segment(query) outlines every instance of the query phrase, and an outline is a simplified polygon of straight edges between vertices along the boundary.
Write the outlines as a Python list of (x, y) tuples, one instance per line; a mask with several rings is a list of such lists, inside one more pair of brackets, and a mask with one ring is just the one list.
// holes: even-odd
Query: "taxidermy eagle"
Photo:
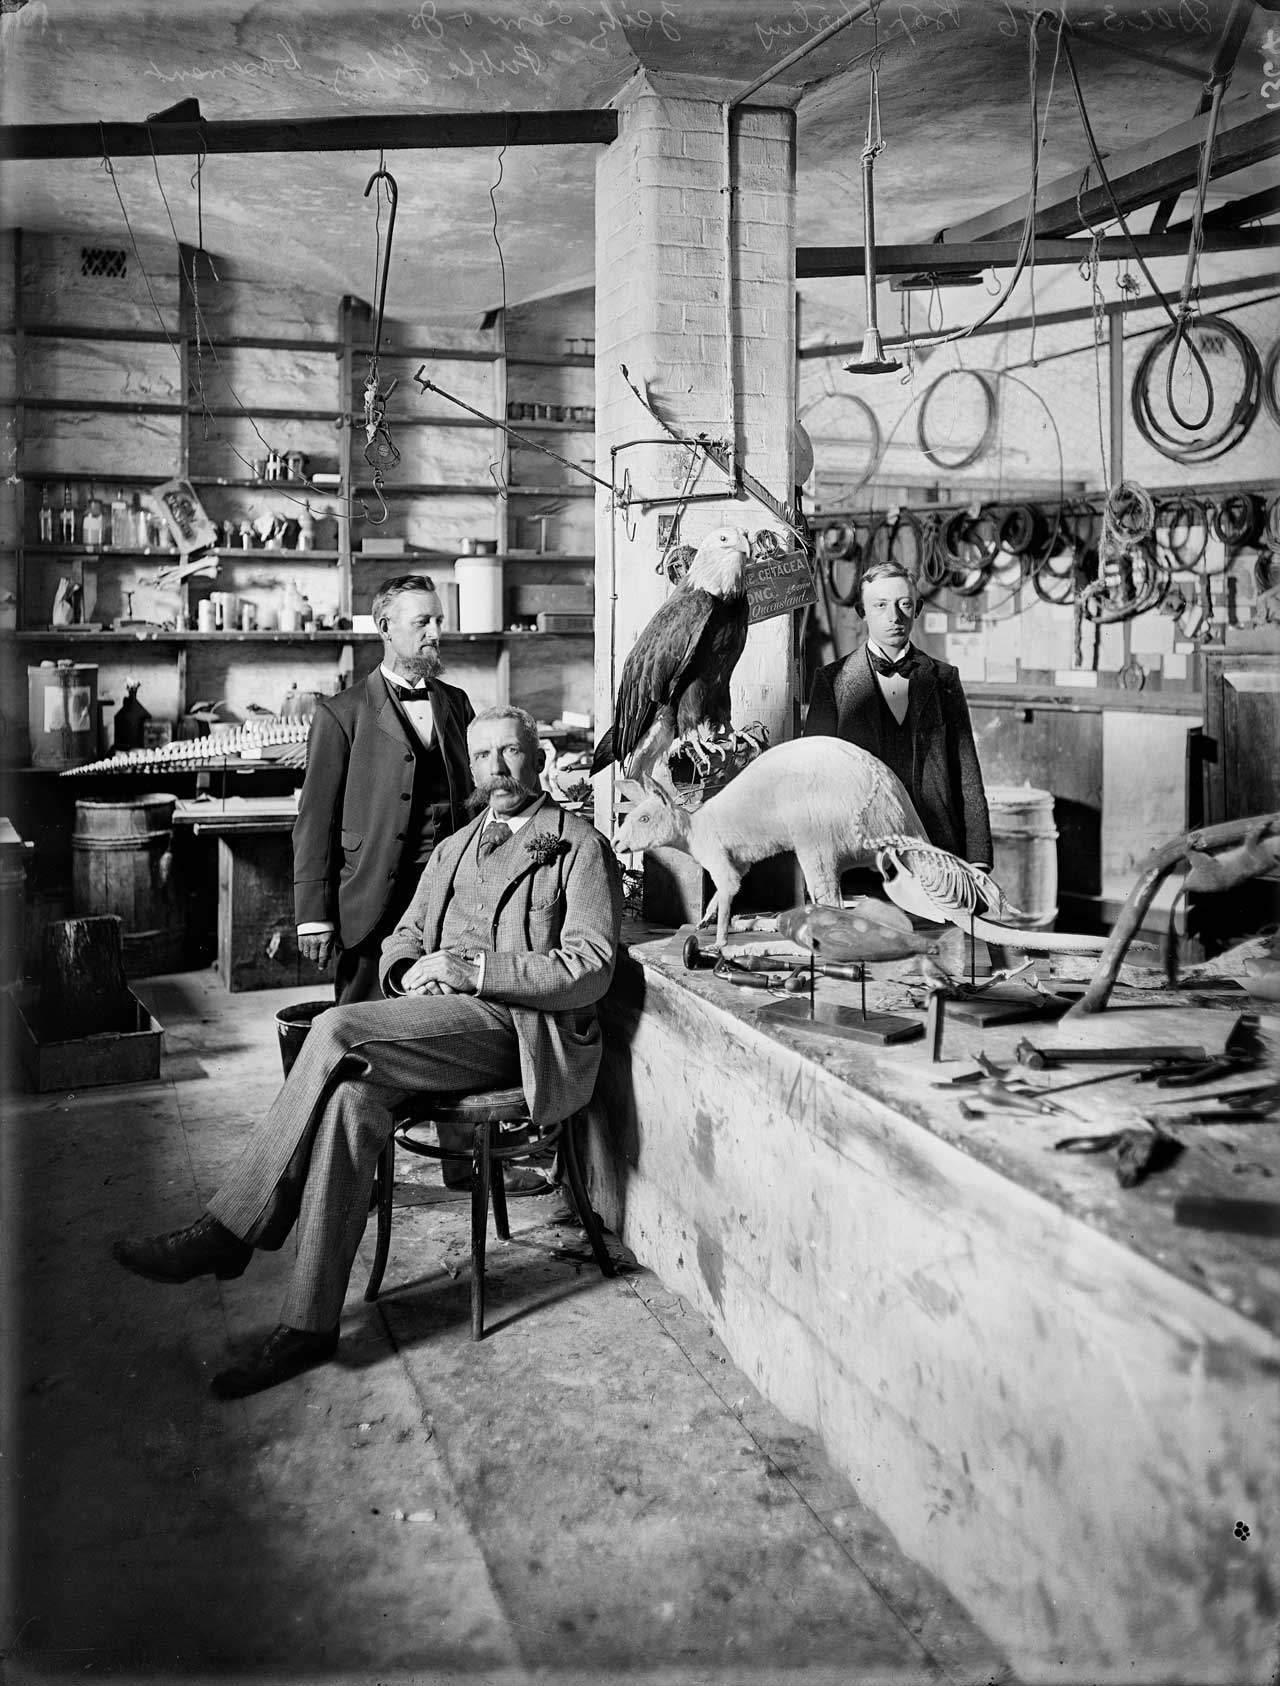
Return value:
[(729, 681), (746, 643), (749, 616), (745, 569), (751, 546), (746, 533), (726, 526), (703, 538), (684, 577), (642, 630), (624, 663), (615, 699), (614, 722), (597, 743), (591, 767), (592, 775), (616, 761), (626, 777), (637, 779), (683, 754), (697, 771), (707, 772), (713, 755), (723, 755), (738, 742), (731, 727)]

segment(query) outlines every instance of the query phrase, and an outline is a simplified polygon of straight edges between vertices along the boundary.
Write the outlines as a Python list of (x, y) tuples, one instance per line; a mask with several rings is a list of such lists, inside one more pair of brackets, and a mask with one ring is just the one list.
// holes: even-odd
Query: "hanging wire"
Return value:
[[(1085, 102), (1069, 39), (1070, 27), (1064, 17), (1058, 20), (1058, 36), (1062, 45), (1082, 126), (1088, 143), (1094, 167), (1105, 190), (1116, 220), (1152, 293), (1168, 317), (1175, 332), (1166, 378), (1166, 400), (1176, 422), (1191, 433), (1206, 425), (1213, 415), (1215, 400), (1212, 378), (1203, 356), (1188, 331), (1191, 313), (1189, 284), (1185, 290), (1180, 310), (1175, 312), (1155, 280), (1135, 241), (1105, 168)], [(1186, 347), (1205, 384), (1206, 406), (1204, 415), (1196, 421), (1188, 421), (1179, 413), (1172, 395), (1173, 370), (1180, 344)], [(1202, 154), (1197, 201), (1203, 213), (1203, 192), (1208, 190), (1209, 150), (1206, 146)], [(1193, 248), (1199, 236), (1197, 219), (1193, 216)], [(1193, 271), (1189, 261), (1188, 278)], [(1081, 226), (1088, 226), (1082, 215)]]
[[(945, 344), (968, 336), (997, 316), (1011, 296), (1028, 264), (1034, 265), (1035, 231), (1035, 209), (1038, 192), (1040, 155), (1045, 140), (1058, 56), (1056, 50), (1042, 125), (1038, 110), (1038, 26), (1050, 14), (1042, 13), (1034, 16), (1029, 23), (1027, 78), (1031, 152), (1030, 175), (1026, 211), (1012, 273), (989, 309), (972, 322), (959, 329), (917, 338), (911, 343), (920, 347)], [(895, 342), (886, 342), (886, 349), (901, 349)]]
[[(104, 125), (99, 123), (102, 151), (102, 166), (112, 182), (139, 271), (168, 346), (181, 366), (182, 348), (171, 334), (155, 295), (147, 268), (139, 250), (130, 217), (119, 187), (114, 166), (107, 147)], [(230, 396), (249, 423), (262, 446), (270, 454), (274, 449), (261, 431), (254, 416), (241, 399), (219, 358), (193, 287), (193, 311), (196, 327)], [(152, 137), (151, 154), (161, 199), (178, 248), (180, 271), (190, 286), (191, 280), (181, 259), (181, 247), (171, 209), (158, 170), (158, 162)], [(301, 508), (311, 500), (280, 484), (272, 484), (272, 494)], [(301, 484), (303, 492), (313, 494), (328, 507), (333, 499), (333, 493), (304, 478)], [(226, 447), (234, 457), (252, 473), (254, 464), (237, 446), (226, 440)], [(202, 390), (199, 401), (204, 425), (214, 419)], [(349, 513), (352, 501), (349, 495), (345, 500)]]
[[(504, 253), (499, 233), (499, 216), (496, 195), (504, 177), (504, 161), (508, 143), (505, 137), (497, 156), (497, 174), (489, 189), (489, 198), (492, 212), (491, 233), (499, 261), (501, 292), (501, 312), (505, 330), (507, 306), (507, 278)], [(509, 484), (504, 471), (504, 459), (507, 451), (504, 445), (503, 453), (489, 462), (487, 472), (501, 495), (506, 496), (509, 490)]]
[(140, 253), (129, 216), (117, 181), (116, 172), (107, 147), (105, 125), (99, 121), (102, 166), (111, 182), (122, 213), (132, 249), (145, 285), (149, 300), (160, 324), (166, 343), (181, 363), (181, 351), (171, 334), (163, 313), (152, 288), (149, 275)]

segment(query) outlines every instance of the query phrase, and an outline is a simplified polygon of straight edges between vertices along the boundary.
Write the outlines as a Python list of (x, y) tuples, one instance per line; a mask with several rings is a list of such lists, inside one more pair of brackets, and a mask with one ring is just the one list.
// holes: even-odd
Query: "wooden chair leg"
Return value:
[(378, 1158), (375, 1169), (374, 1187), (377, 1228), (374, 1261), (364, 1295), (365, 1300), (371, 1302), (377, 1298), (388, 1261), (392, 1225), (395, 1154), (394, 1133), (388, 1139)]
[(604, 1276), (616, 1277), (616, 1268), (604, 1240), (603, 1231), (589, 1199), (576, 1146), (575, 1126), (581, 1114), (575, 1114), (563, 1122), (561, 1134), (565, 1169), (571, 1194), (589, 1240), (596, 1261)]
[(472, 1246), (471, 1309), (471, 1339), (476, 1342), (483, 1338), (484, 1314), (484, 1278), (487, 1222), (493, 1164), (491, 1156), (492, 1126), (487, 1123), (475, 1125), (471, 1166)]
[(510, 1240), (510, 1232), (504, 1176), (504, 1163), (499, 1160), (494, 1160), (491, 1169), (491, 1196), (496, 1234), (499, 1239)]

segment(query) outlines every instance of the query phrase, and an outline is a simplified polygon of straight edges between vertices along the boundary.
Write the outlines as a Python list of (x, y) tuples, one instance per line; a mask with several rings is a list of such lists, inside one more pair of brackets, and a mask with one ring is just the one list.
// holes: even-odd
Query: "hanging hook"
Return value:
[(377, 181), (383, 180), (387, 182), (390, 205), (388, 227), (379, 292), (371, 363), (376, 370), (382, 328), (392, 243), (398, 200), (398, 188), (394, 177), (385, 167), (381, 167), (371, 175), (363, 194), (367, 198)]
[(361, 507), (365, 518), (370, 524), (379, 525), (386, 523), (389, 512), (383, 492), (383, 476), (381, 470), (375, 470), (373, 477), (373, 489), (379, 500), (382, 513), (376, 517), (372, 514), (362, 500)]

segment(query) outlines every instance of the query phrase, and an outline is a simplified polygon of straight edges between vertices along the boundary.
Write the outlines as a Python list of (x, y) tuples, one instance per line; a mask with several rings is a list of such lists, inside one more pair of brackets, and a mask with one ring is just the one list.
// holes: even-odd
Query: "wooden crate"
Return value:
[(40, 1011), (40, 990), (31, 986), (5, 991), (5, 1008), (10, 1045), (16, 1047), (22, 1066), (37, 1092), (73, 1090), (106, 1085), (152, 1081), (159, 1078), (163, 1035), (162, 1027), (132, 992), (128, 992), (136, 1010), (136, 1028), (131, 1031), (106, 1033), (73, 1040), (44, 1040)]
[(218, 970), (229, 992), (332, 982), (332, 974), (301, 957), (297, 945), (292, 886), (292, 840), (288, 831), (242, 831), (220, 835), (218, 843)]

